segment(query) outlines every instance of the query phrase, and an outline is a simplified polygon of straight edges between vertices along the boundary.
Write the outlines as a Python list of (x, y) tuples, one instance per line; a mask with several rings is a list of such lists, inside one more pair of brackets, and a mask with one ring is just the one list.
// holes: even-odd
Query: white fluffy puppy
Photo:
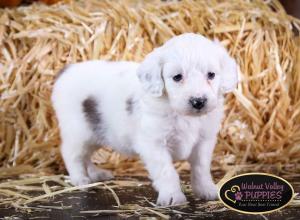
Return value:
[(201, 198), (209, 200), (217, 199), (217, 188), (212, 179), (210, 171), (210, 164), (218, 133), (223, 115), (223, 94), (233, 90), (237, 83), (237, 66), (235, 62), (218, 42), (214, 42), (200, 35), (189, 33), (174, 37), (148, 55), (142, 63), (124, 62), (90, 61), (70, 65), (65, 68), (54, 85), (52, 99), (59, 123), (62, 141), (61, 151), (73, 184), (78, 185), (104, 180), (114, 177), (109, 171), (97, 168), (90, 160), (91, 153), (101, 145), (109, 146), (117, 151), (129, 154), (138, 154), (144, 163), (148, 171), (154, 187), (158, 192), (157, 205), (179, 204), (187, 200), (181, 189), (179, 176), (173, 165), (172, 161), (187, 159), (191, 164), (191, 180), (194, 193)]

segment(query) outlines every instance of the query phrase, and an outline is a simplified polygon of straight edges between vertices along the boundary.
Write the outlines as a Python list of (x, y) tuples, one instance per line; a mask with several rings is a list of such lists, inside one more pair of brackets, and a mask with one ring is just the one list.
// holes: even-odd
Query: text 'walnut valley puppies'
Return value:
[(200, 35), (188, 33), (174, 37), (148, 55), (142, 63), (95, 61), (84, 62), (67, 66), (54, 85), (52, 100), (58, 118), (62, 141), (61, 151), (73, 185), (79, 185), (109, 179), (113, 177), (109, 171), (97, 168), (90, 160), (91, 153), (102, 145), (110, 146), (117, 151), (128, 154), (138, 154), (144, 163), (150, 175), (154, 187), (158, 192), (157, 205), (170, 205), (183, 203), (187, 200), (181, 190), (179, 176), (173, 165), (173, 160), (187, 159), (191, 164), (192, 173), (191, 180), (194, 193), (201, 198), (209, 200), (217, 199), (217, 186), (213, 183), (210, 171), (211, 159), (223, 115), (223, 94), (232, 91), (237, 85), (237, 67), (235, 62), (221, 45)]

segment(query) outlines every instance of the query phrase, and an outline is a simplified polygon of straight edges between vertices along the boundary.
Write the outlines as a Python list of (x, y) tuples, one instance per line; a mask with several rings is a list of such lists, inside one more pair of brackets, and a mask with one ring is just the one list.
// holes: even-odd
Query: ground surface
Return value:
[[(161, 219), (165, 218), (178, 219), (228, 219), (232, 220), (237, 219), (250, 220), (261, 219), (273, 219), (277, 220), (290, 219), (300, 219), (300, 209), (296, 207), (288, 207), (270, 214), (258, 215), (251, 215), (241, 214), (227, 209), (221, 204), (215, 202), (209, 203), (194, 199), (189, 187), (188, 176), (184, 176), (185, 190), (189, 201), (188, 205), (181, 207), (175, 207), (167, 209), (157, 209), (151, 205), (151, 202), (155, 202), (156, 194), (145, 178), (137, 178), (119, 177), (120, 180), (131, 181), (135, 180), (145, 183), (138, 186), (117, 187), (113, 189), (119, 199), (121, 204), (121, 208), (116, 208), (117, 202), (110, 190), (94, 188), (84, 191), (78, 191), (61, 194), (45, 201), (32, 203), (28, 205), (32, 209), (17, 209), (9, 207), (0, 207), (0, 219), (54, 219), (58, 220), (79, 219), (150, 219)], [(299, 181), (294, 180), (290, 180), (296, 192), (300, 191)], [(99, 213), (83, 213), (88, 211), (93, 211)]]

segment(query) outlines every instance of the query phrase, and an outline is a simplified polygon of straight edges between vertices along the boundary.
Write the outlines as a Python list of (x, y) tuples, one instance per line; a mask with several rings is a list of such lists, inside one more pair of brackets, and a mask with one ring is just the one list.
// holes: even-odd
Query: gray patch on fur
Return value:
[(84, 100), (82, 104), (83, 108), (83, 111), (85, 115), (86, 119), (94, 131), (95, 130), (99, 130), (99, 127), (101, 123), (101, 114), (98, 109), (98, 104), (96, 100), (92, 97), (88, 97), (88, 98)]
[(152, 80), (152, 77), (150, 73), (149, 73), (145, 74), (145, 75), (144, 79), (149, 82), (150, 81)]
[(126, 101), (126, 110), (128, 114), (132, 114), (134, 112), (136, 101), (132, 98), (134, 97), (129, 97)]
[(69, 64), (70, 65), (65, 65), (57, 74), (55, 77), (55, 81), (56, 80), (62, 76), (71, 65)]

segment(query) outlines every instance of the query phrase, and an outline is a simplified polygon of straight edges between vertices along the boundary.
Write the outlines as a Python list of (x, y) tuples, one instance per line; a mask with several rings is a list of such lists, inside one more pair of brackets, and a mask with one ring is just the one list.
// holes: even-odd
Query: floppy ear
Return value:
[(222, 72), (221, 91), (223, 94), (231, 92), (237, 87), (238, 79), (238, 67), (234, 59), (232, 58), (225, 52), (225, 53), (221, 59)]
[(162, 96), (164, 87), (164, 84), (162, 76), (163, 60), (162, 53), (162, 49), (160, 48), (156, 48), (156, 49), (146, 56), (144, 60), (140, 65), (137, 70), (137, 75), (141, 83), (144, 90), (153, 96), (156, 97)]

